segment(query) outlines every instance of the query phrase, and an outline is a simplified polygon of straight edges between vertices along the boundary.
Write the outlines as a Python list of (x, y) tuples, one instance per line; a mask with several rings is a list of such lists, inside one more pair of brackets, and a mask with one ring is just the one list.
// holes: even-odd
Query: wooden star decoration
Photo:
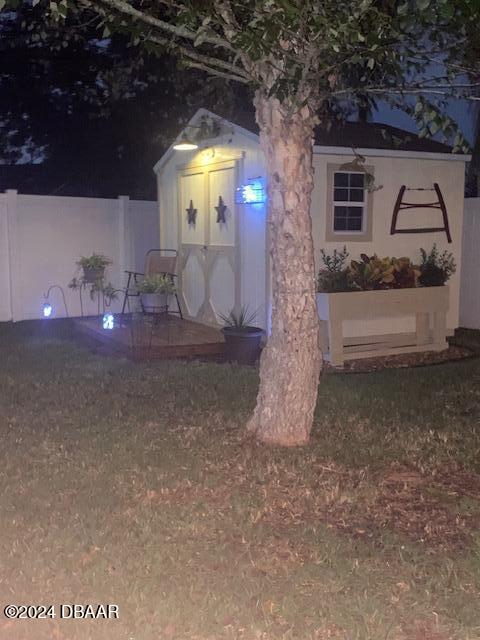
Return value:
[(193, 202), (191, 199), (190, 202), (189, 208), (186, 209), (187, 215), (187, 221), (189, 226), (195, 226), (196, 222), (197, 209), (193, 207)]
[(225, 215), (227, 208), (221, 196), (219, 196), (218, 206), (214, 207), (217, 212), (217, 223), (226, 223), (226, 217)]

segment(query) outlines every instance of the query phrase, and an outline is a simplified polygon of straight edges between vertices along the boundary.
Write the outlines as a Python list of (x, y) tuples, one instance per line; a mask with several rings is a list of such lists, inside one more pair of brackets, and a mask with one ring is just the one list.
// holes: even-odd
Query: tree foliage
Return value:
[[(116, 33), (129, 34), (133, 43), (151, 52), (170, 52), (181, 56), (184, 65), (261, 89), (276, 97), (292, 111), (309, 102), (318, 108), (344, 101), (367, 101), (375, 97), (384, 99), (411, 112), (419, 125), (421, 135), (431, 135), (443, 131), (447, 137), (454, 132), (455, 124), (443, 115), (444, 101), (453, 96), (478, 101), (478, 65), (480, 46), (478, 31), (479, 6), (477, 0), (354, 0), (348, 2), (308, 0), (145, 0), (141, 2), (122, 0), (66, 0), (47, 2), (34, 2), (56, 20), (68, 20), (72, 10), (87, 11), (102, 29), (104, 38)], [(464, 139), (459, 134), (454, 142), (457, 149), (464, 145)]]
[[(465, 141), (451, 118), (444, 115), (446, 101), (453, 96), (478, 101), (480, 45), (478, 32), (479, 0), (352, 0), (348, 2), (308, 0), (118, 0), (31, 0), (0, 0), (0, 6), (31, 12), (24, 19), (34, 38), (59, 51), (73, 45), (72, 54), (82, 41), (92, 42), (92, 37), (111, 43), (113, 36), (127, 37), (139, 50), (153, 54), (170, 53), (180, 57), (182, 65), (262, 90), (277, 97), (291, 111), (310, 103), (322, 114), (348, 104), (371, 105), (375, 99), (381, 99), (410, 113), (417, 123), (421, 136), (441, 134), (458, 149), (465, 148)], [(116, 59), (114, 66), (104, 77), (113, 86), (122, 78), (132, 78), (133, 64), (138, 64), (138, 57), (128, 54)], [(70, 94), (72, 100), (94, 99), (99, 87), (80, 82)], [(42, 29), (32, 29), (36, 19), (41, 18)], [(92, 49), (83, 47), (83, 55), (92, 55)], [(52, 23), (62, 28), (53, 30)]]

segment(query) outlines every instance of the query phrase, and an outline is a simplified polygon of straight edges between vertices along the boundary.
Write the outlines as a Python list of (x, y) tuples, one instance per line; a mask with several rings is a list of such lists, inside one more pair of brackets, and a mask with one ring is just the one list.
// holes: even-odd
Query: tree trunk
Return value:
[(266, 159), (268, 186), (268, 223), (272, 281), (272, 318), (271, 335), (261, 357), (260, 368), (260, 384), (256, 407), (247, 427), (262, 442), (287, 446), (301, 445), (308, 442), (313, 420), (321, 362), (319, 343), (319, 325), (315, 297), (315, 279), (312, 228), (310, 214), (311, 194), (313, 187), (313, 132), (316, 116), (307, 106), (292, 115), (287, 114), (277, 99), (258, 93), (255, 100), (257, 121), (259, 125), (261, 146)]

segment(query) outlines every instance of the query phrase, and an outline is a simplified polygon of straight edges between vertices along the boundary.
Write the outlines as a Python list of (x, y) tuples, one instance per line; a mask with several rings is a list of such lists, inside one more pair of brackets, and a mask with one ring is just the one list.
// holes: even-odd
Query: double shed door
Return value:
[(209, 165), (182, 169), (179, 173), (179, 209), (178, 213), (179, 245), (179, 289), (181, 301), (186, 318), (208, 324), (218, 325), (221, 321), (218, 314), (226, 314), (240, 303), (239, 224), (235, 202), (235, 193), (238, 171), (237, 161), (233, 160)]

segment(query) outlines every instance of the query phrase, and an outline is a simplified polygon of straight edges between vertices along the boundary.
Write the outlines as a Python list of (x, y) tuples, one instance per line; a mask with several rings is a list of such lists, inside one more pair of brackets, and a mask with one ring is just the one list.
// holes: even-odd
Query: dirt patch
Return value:
[(476, 354), (471, 350), (464, 347), (456, 346), (452, 346), (441, 352), (427, 352), (395, 355), (382, 357), (374, 357), (347, 361), (343, 368), (334, 367), (325, 362), (324, 369), (326, 373), (332, 373), (345, 372), (349, 373), (356, 372), (368, 372), (386, 369), (416, 367), (432, 365), (461, 360), (474, 357)]
[[(279, 488), (274, 486), (266, 490), (265, 508), (262, 517), (277, 527), (323, 522), (329, 527), (342, 532), (352, 537), (369, 539), (375, 544), (381, 544), (382, 535), (386, 532), (400, 534), (410, 541), (421, 544), (433, 552), (462, 549), (470, 544), (472, 536), (480, 530), (480, 476), (464, 471), (445, 470), (441, 475), (429, 477), (408, 469), (392, 468), (378, 478), (364, 478), (361, 472), (341, 474), (337, 468), (329, 481), (323, 481), (314, 492), (306, 487)], [(462, 509), (461, 499), (470, 498), (469, 509)]]

